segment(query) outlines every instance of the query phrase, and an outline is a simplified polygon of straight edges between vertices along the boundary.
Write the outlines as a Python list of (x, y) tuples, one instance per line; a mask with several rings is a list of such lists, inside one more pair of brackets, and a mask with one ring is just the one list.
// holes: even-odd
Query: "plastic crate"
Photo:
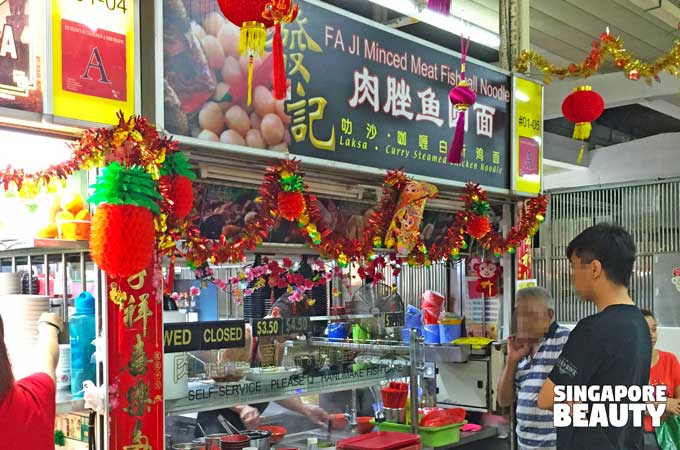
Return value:
[(410, 450), (415, 447), (416, 450), (422, 446), (418, 435), (409, 434), (410, 426), (407, 431), (390, 430), (375, 432), (343, 439), (337, 442), (337, 450)]
[[(419, 427), (419, 433), (423, 447), (439, 447), (457, 443), (460, 439), (460, 429), (466, 422), (454, 424), (441, 427)], [(411, 433), (411, 426), (409, 425), (388, 422), (376, 423), (376, 425), (380, 431), (389, 431), (407, 433)]]

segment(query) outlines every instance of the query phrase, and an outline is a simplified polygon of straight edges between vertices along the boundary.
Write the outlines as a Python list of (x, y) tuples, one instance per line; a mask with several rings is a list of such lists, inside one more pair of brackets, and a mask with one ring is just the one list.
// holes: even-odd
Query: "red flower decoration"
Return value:
[(299, 192), (279, 192), (277, 197), (278, 203), (278, 208), (282, 218), (290, 221), (294, 221), (300, 218), (305, 209), (305, 201), (303, 193)]
[(480, 216), (482, 217), (472, 214), (468, 218), (466, 229), (467, 227), (467, 233), (472, 237), (476, 239), (480, 239), (487, 235), (491, 229), (491, 225), (489, 221), (488, 217)]

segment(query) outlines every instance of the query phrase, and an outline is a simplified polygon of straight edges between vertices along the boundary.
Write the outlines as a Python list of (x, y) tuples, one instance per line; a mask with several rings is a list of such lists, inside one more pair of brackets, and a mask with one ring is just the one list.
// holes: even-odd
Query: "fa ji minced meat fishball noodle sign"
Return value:
[(466, 131), (464, 157), (460, 164), (453, 165), (446, 162), (446, 156), (455, 128), (458, 113), (448, 100), (449, 91), (460, 81), (460, 58), (452, 53), (314, 2), (299, 0), (301, 10), (297, 20), (283, 29), (283, 40), (289, 86), (289, 100), (275, 100), (272, 94), (271, 40), (263, 57), (255, 60), (252, 107), (247, 105), (247, 58), (238, 54), (239, 29), (224, 19), (217, 6), (195, 0), (164, 0), (165, 126), (171, 133), (231, 144), (274, 150), (287, 150), (295, 154), (385, 169), (405, 168), (408, 173), (461, 181), (473, 180), (487, 186), (509, 188), (509, 125), (510, 79), (506, 74), (468, 60), (466, 75), (478, 101), (466, 113), (464, 124)]

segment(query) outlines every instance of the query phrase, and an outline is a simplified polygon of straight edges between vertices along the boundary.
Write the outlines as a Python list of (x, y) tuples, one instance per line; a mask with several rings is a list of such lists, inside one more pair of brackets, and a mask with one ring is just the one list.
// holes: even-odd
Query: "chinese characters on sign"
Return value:
[[(303, 18), (290, 26), (286, 48), (296, 52), (301, 47), (289, 37), (297, 32), (297, 41), (307, 43), (303, 58), (290, 55), (288, 66), (292, 85), (290, 98), (286, 103), (286, 110), (293, 116), (291, 153), (387, 169), (402, 167), (409, 173), (459, 180), (471, 179), (489, 186), (509, 188), (508, 127), (510, 93), (508, 76), (469, 62), (469, 82), (478, 95), (477, 102), (465, 114), (464, 126), (467, 133), (463, 161), (455, 166), (446, 162), (446, 156), (455, 128), (459, 112), (448, 99), (449, 90), (458, 82), (459, 59), (452, 55), (430, 48), (389, 32), (328, 11), (322, 7), (302, 2)], [(305, 61), (304, 70), (296, 69), (297, 60)], [(388, 43), (400, 49), (398, 53), (387, 48)]]
[[(176, 27), (202, 31), (189, 23), (204, 24), (205, 15), (217, 10), (217, 5), (186, 9), (187, 20), (178, 21), (175, 27), (164, 22), (164, 49), (172, 54), (173, 63), (165, 65), (165, 125), (171, 133), (188, 135), (192, 129), (199, 130), (198, 138), (232, 144), (279, 150), (280, 141), (291, 154), (389, 170), (400, 168), (411, 174), (461, 181), (473, 180), (489, 187), (510, 188), (510, 78), (507, 74), (473, 61), (467, 63), (466, 80), (477, 95), (477, 102), (464, 112), (465, 142), (464, 158), (460, 164), (448, 164), (446, 154), (454, 134), (459, 112), (449, 101), (449, 92), (460, 80), (460, 56), (419, 42), (394, 30), (357, 20), (320, 4), (299, 0), (301, 12), (296, 21), (281, 28), (289, 86), (287, 99), (276, 104), (276, 114), (281, 120), (285, 132), (269, 133), (270, 127), (259, 129), (264, 117), (272, 113), (264, 90), (271, 87), (272, 42), (268, 43), (263, 59), (256, 63), (253, 81), (256, 90), (254, 111), (243, 109), (240, 97), (245, 90), (245, 78), (238, 65), (238, 36), (234, 33), (233, 42), (227, 42), (229, 34), (202, 29), (220, 42), (226, 60), (221, 71), (194, 62), (194, 55), (187, 49), (186, 34), (177, 32)], [(185, 80), (182, 68), (184, 63), (200, 72)], [(230, 111), (227, 127), (221, 120), (207, 120)], [(163, 6), (169, 11), (175, 11), (175, 4), (166, 0)], [(279, 121), (270, 116), (267, 125)], [(199, 77), (205, 71), (207, 79)]]
[(323, 123), (325, 113), (328, 102), (326, 98), (322, 96), (307, 98), (305, 87), (311, 80), (311, 75), (309, 71), (303, 64), (305, 56), (308, 52), (321, 53), (323, 52), (319, 44), (314, 41), (305, 28), (309, 20), (301, 15), (292, 26), (294, 30), (284, 29), (282, 35), (284, 48), (287, 52), (287, 67), (292, 67), (287, 73), (294, 84), (297, 101), (287, 103), (286, 108), (287, 113), (292, 114), (292, 124), (291, 131), (294, 142), (304, 142), (308, 135), (310, 143), (317, 149), (331, 151), (336, 149), (335, 125), (331, 127), (330, 135), (325, 139), (317, 136), (316, 122)]
[(107, 277), (108, 294), (109, 340), (109, 372), (111, 403), (110, 415), (111, 419), (110, 447), (132, 450), (142, 450), (162, 448), (163, 437), (162, 430), (163, 417), (162, 410), (163, 390), (162, 335), (162, 312), (159, 299), (157, 272), (157, 268), (152, 266), (126, 279)]

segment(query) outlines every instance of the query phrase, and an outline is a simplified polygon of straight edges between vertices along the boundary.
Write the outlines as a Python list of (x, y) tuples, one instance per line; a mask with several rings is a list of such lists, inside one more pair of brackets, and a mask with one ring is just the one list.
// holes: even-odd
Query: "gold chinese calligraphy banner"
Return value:
[(301, 11), (297, 20), (284, 28), (282, 33), (290, 88), (288, 100), (276, 101), (272, 94), (272, 70), (271, 43), (264, 56), (255, 61), (252, 106), (247, 106), (247, 59), (238, 55), (238, 28), (224, 19), (215, 2), (188, 0), (177, 2), (165, 0), (164, 5), (164, 49), (165, 128), (172, 133), (228, 144), (290, 152), (294, 154), (384, 169), (404, 168), (408, 173), (459, 181), (471, 180), (489, 187), (510, 188), (509, 124), (510, 77), (494, 68), (468, 60), (466, 76), (478, 100), (465, 114), (466, 137), (463, 161), (455, 165), (446, 162), (446, 154), (455, 129), (457, 112), (448, 99), (449, 90), (460, 81), (460, 57), (456, 54), (315, 1), (300, 0)]
[(108, 344), (109, 412), (111, 427), (109, 438), (109, 448), (127, 450), (153, 450), (163, 448), (163, 359), (161, 281), (160, 266), (154, 264), (138, 274), (125, 279), (107, 276), (108, 300)]

